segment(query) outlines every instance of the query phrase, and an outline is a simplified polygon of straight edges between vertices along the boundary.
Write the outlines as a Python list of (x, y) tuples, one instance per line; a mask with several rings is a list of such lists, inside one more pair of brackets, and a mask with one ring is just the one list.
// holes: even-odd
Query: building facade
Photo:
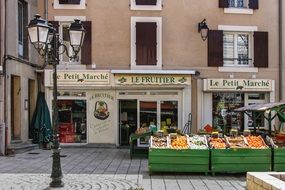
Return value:
[[(196, 132), (208, 124), (217, 128), (223, 128), (227, 130), (231, 128), (246, 129), (251, 128), (252, 122), (247, 116), (238, 114), (232, 111), (236, 108), (251, 104), (279, 101), (278, 22), (278, 2), (273, 0), (231, 0), (209, 1), (180, 0), (176, 1), (168, 0), (124, 0), (120, 1), (112, 0), (49, 0), (45, 11), (43, 2), (39, 2), (39, 9), (41, 13), (48, 12), (48, 18), (56, 29), (69, 50), (67, 30), (69, 24), (73, 19), (78, 18), (82, 21), (87, 32), (79, 58), (74, 61), (62, 55), (58, 70), (58, 82), (59, 130), (61, 143), (102, 143), (119, 145), (128, 145), (129, 135), (139, 128), (154, 126), (159, 129), (168, 128), (177, 128), (183, 131)], [(46, 98), (51, 111), (52, 93), (52, 69), (45, 69), (45, 86)], [(209, 29), (207, 38), (204, 42), (198, 30), (198, 23), (205, 19)], [(261, 118), (258, 125), (266, 129), (268, 124)], [(141, 141), (140, 145), (145, 146), (147, 142)]]
[(1, 143), (1, 153), (3, 154), (15, 151), (15, 147), (19, 147), (24, 144), (29, 144), (30, 134), (29, 125), (36, 106), (37, 86), (37, 77), (36, 70), (38, 67), (38, 59), (36, 51), (31, 46), (28, 39), (28, 34), (26, 28), (28, 22), (37, 12), (37, 0), (19, 0), (7, 1), (1, 0), (1, 78), (0, 107), (1, 111), (0, 118), (0, 123), (5, 123), (5, 133), (2, 126)]

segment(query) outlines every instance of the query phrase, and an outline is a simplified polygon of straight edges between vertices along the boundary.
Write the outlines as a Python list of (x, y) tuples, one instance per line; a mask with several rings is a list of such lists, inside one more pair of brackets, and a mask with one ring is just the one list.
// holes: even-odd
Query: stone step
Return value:
[(32, 143), (28, 141), (29, 142), (18, 142), (16, 141), (15, 143), (13, 140), (8, 148), (8, 154), (17, 154), (26, 152), (32, 150), (40, 148), (38, 144), (32, 144)]

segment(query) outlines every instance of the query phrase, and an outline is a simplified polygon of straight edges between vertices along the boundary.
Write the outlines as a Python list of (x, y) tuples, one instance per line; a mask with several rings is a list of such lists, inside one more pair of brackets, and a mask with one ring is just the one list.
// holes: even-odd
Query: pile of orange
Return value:
[(187, 137), (185, 136), (177, 136), (177, 137), (172, 139), (171, 142), (171, 148), (178, 149), (185, 149), (189, 148), (187, 141)]
[(222, 149), (226, 148), (226, 145), (223, 139), (219, 138), (210, 138), (210, 145), (214, 148), (218, 149)]
[(267, 147), (264, 142), (261, 136), (249, 136), (247, 137), (246, 138), (246, 139), (248, 143), (251, 148), (267, 148)]

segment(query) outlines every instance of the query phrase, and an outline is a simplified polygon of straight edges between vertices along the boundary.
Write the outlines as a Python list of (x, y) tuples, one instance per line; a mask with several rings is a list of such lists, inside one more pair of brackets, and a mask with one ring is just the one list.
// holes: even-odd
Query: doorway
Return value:
[(11, 75), (11, 139), (14, 140), (21, 140), (21, 81), (19, 76), (17, 76)]

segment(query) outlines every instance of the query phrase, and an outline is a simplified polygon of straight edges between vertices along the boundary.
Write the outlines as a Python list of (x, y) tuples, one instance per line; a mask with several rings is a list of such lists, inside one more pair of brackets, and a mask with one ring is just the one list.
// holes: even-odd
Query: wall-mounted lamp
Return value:
[(206, 19), (204, 19), (199, 23), (198, 24), (198, 31), (201, 35), (202, 40), (205, 41), (207, 39), (208, 35), (209, 28), (208, 27), (206, 23)]

